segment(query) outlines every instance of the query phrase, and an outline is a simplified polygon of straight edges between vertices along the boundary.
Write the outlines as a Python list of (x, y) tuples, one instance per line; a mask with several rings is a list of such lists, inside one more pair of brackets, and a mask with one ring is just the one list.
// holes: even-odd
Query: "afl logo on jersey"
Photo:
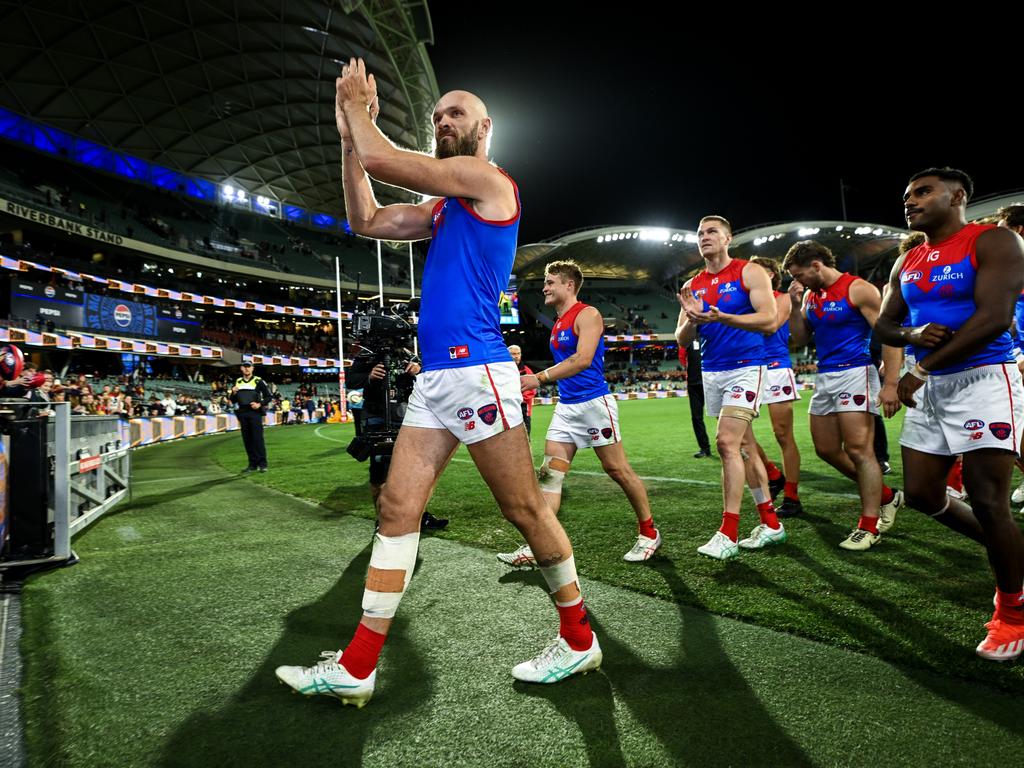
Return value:
[(128, 327), (131, 323), (132, 319), (132, 314), (130, 308), (126, 305), (122, 303), (117, 305), (114, 309), (113, 313), (114, 321), (119, 327), (124, 328)]
[(919, 271), (912, 271), (904, 274), (902, 278), (902, 282), (906, 283), (915, 282), (921, 279), (924, 275)]

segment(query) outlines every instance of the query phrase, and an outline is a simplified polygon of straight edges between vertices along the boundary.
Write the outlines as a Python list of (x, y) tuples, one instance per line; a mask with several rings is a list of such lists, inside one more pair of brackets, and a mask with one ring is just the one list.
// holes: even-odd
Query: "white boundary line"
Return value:
[[(717, 487), (721, 486), (721, 482), (672, 477), (654, 476), (639, 476), (640, 480), (652, 482), (674, 483), (695, 485)], [(837, 497), (853, 499), (859, 499), (859, 495), (850, 493), (841, 493), (826, 491), (816, 491), (821, 494)], [(571, 474), (598, 477), (605, 477), (607, 473), (581, 470), (573, 470)], [(316, 436), (326, 440), (343, 443), (346, 441), (322, 435), (319, 431), (328, 425), (322, 425), (315, 430)], [(466, 459), (453, 458), (452, 462), (472, 464), (472, 460)]]

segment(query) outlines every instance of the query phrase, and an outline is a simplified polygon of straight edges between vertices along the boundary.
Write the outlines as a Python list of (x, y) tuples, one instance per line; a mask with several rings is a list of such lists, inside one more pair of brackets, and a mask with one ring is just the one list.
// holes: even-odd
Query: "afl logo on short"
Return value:
[(985, 426), (985, 422), (981, 420), (977, 419), (972, 419), (964, 422), (963, 428), (968, 431), (975, 431), (981, 429)]
[(1005, 440), (1012, 434), (1012, 427), (1009, 423), (1003, 422), (994, 422), (989, 424), (989, 430), (998, 440)]
[(587, 429), (588, 434), (592, 436), (596, 436), (600, 433), (600, 429), (592, 427)]
[(53, 286), (47, 285), (44, 289), (44, 293), (48, 298), (52, 298), (56, 295), (56, 291)]
[(118, 304), (114, 309), (113, 315), (115, 323), (120, 327), (124, 328), (130, 326), (132, 319), (132, 314), (130, 308), (124, 304)]
[(458, 410), (457, 415), (459, 419), (464, 421), (467, 420), (473, 416), (474, 412), (473, 408), (462, 408)]
[(907, 283), (914, 282), (921, 279), (924, 275), (919, 271), (912, 271), (904, 274), (902, 278), (902, 282)]

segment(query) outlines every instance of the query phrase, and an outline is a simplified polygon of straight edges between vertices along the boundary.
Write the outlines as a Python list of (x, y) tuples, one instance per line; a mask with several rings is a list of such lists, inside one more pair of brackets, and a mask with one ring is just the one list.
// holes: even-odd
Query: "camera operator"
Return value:
[[(376, 352), (366, 347), (362, 347), (346, 373), (346, 381), (349, 389), (363, 389), (362, 413), (358, 422), (357, 437), (353, 444), (360, 440), (369, 456), (369, 472), (372, 495), (375, 506), (388, 474), (395, 437), (405, 415), (406, 405), (414, 385), (414, 378), (420, 371), (420, 362), (409, 350), (402, 347), (390, 354), (386, 351)], [(448, 519), (438, 519), (425, 510), (420, 524), (423, 530), (442, 530), (448, 523)], [(358, 459), (357, 452), (350, 446), (349, 452)]]

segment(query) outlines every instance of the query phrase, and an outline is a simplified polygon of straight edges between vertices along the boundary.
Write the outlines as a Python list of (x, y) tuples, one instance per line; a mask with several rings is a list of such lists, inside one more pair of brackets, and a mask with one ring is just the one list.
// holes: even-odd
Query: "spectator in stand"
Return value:
[[(531, 431), (532, 411), (534, 400), (537, 394), (537, 389), (530, 389), (522, 392), (523, 400), (521, 405), (524, 422), (528, 437)], [(511, 345), (508, 348), (514, 362), (518, 368), (520, 376), (534, 374), (533, 370), (521, 362), (522, 358), (521, 348), (517, 345)]]

